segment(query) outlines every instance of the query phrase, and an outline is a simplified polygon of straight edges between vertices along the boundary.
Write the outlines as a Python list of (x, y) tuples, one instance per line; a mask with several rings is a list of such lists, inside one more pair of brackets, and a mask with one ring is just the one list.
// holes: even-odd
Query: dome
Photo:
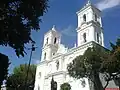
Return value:
[(63, 54), (67, 52), (67, 48), (64, 48), (66, 47), (62, 44), (60, 44), (58, 48), (57, 54), (58, 53), (62, 53)]

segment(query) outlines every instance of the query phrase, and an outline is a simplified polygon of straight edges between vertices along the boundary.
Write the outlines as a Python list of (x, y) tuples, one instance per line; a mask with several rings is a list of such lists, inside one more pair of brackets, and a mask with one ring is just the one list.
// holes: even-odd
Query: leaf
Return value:
[(0, 53), (0, 72), (1, 70), (0, 77), (0, 85), (2, 85), (3, 79), (4, 81), (7, 77), (8, 73), (8, 68), (10, 64), (9, 61), (8, 57), (5, 55)]
[[(7, 83), (8, 90), (11, 88), (13, 89), (11, 90), (17, 90), (15, 89), (20, 90), (24, 90), (25, 88), (26, 76), (27, 76), (26, 73), (27, 75), (28, 65), (26, 64), (22, 64), (19, 66), (14, 68), (13, 73), (8, 77), (7, 81), (6, 85)], [(30, 65), (28, 74), (27, 85), (26, 86), (27, 86), (29, 90), (33, 90), (34, 87), (29, 88), (29, 86), (34, 86), (35, 79), (36, 69), (36, 65)], [(20, 87), (17, 87), (18, 86)]]
[(17, 56), (23, 56), (24, 58), (25, 50), (25, 45), (34, 41), (35, 40), (32, 40), (31, 34), (32, 30), (38, 31), (40, 28), (40, 24), (41, 18), (39, 17), (43, 16), (43, 14), (47, 12), (48, 4), (48, 0), (0, 0), (0, 45), (5, 46), (9, 46), (15, 50)]

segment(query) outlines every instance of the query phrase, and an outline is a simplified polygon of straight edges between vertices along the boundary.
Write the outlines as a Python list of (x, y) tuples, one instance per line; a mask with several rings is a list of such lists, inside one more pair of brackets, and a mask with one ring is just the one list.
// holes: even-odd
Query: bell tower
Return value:
[(52, 29), (47, 32), (44, 36), (44, 41), (42, 51), (41, 61), (43, 61), (47, 60), (47, 61), (51, 60), (52, 56), (55, 55), (56, 51), (57, 53), (58, 47), (59, 45), (61, 40), (61, 36), (56, 30), (55, 25), (53, 25)]
[(77, 12), (78, 20), (77, 35), (78, 46), (80, 46), (88, 42), (93, 41), (103, 46), (104, 46), (104, 43), (103, 30), (101, 16), (101, 11), (98, 9), (93, 5), (92, 4), (90, 1), (91, 0), (88, 0), (88, 1), (82, 9)]

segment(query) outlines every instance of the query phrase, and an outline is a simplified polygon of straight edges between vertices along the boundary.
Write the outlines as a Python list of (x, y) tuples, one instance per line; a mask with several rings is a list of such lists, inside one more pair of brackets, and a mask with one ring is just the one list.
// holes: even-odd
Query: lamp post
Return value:
[(28, 48), (31, 49), (29, 62), (27, 68), (28, 66), (27, 70), (27, 74), (25, 80), (25, 90), (29, 89), (27, 87), (27, 83), (28, 77), (29, 69), (31, 62), (32, 56), (32, 52), (35, 51), (36, 46), (35, 48), (34, 43), (35, 45), (34, 41), (32, 44), (32, 48)]

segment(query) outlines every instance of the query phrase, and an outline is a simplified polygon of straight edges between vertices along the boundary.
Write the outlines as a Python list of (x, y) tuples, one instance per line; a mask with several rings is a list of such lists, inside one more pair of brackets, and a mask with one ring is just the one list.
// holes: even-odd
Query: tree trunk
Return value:
[(119, 90), (120, 90), (120, 81), (119, 83)]
[(101, 82), (99, 75), (100, 74), (94, 71), (93, 77), (94, 89), (95, 90), (104, 90), (104, 89)]

